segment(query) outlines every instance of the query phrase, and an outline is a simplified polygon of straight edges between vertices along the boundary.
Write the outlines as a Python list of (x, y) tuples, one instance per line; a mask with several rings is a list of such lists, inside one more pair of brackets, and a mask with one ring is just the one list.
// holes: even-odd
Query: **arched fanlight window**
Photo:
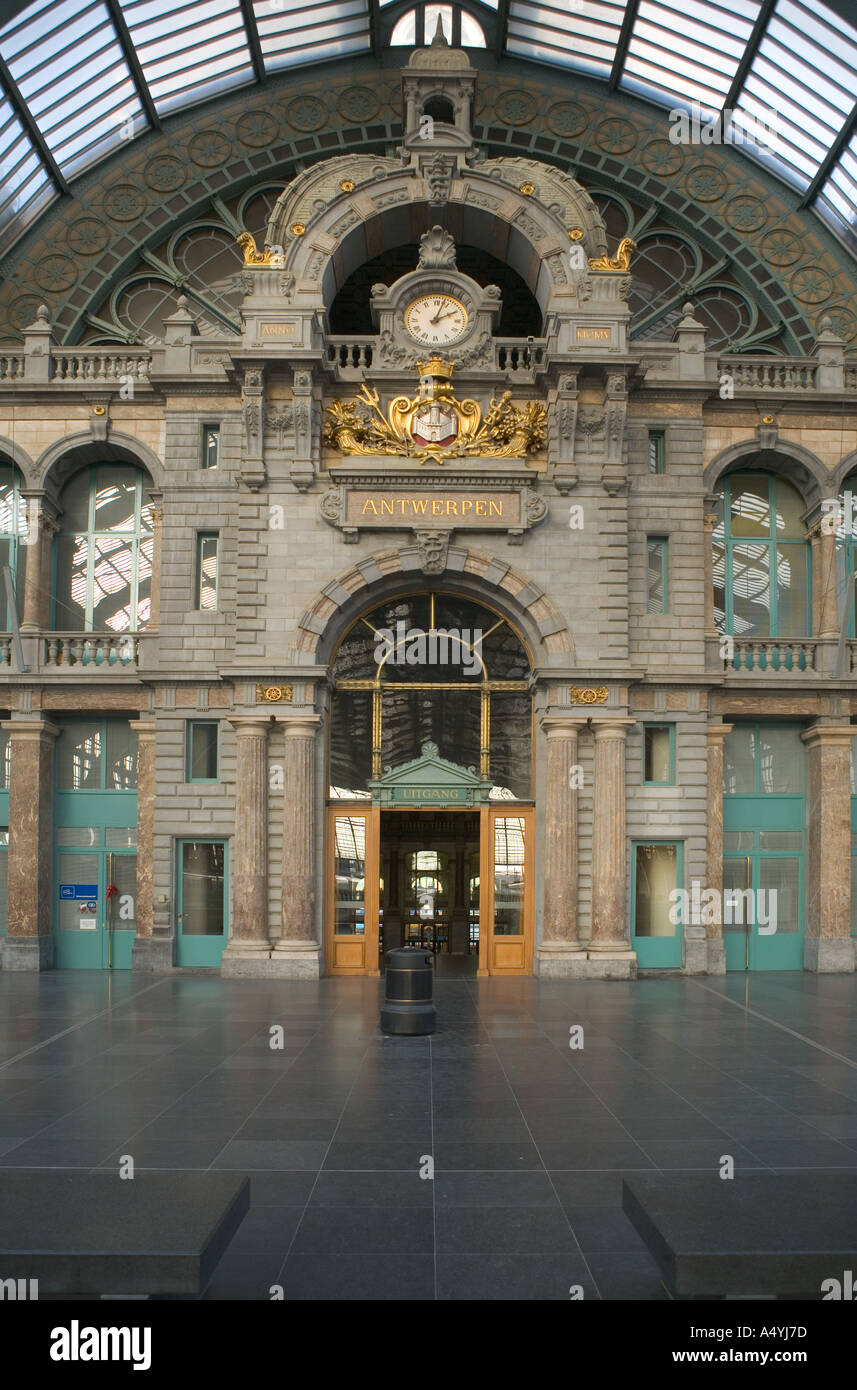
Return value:
[(493, 780), (492, 800), (529, 800), (532, 795), (532, 700), (529, 688), (530, 659), (523, 642), (504, 617), (472, 600), (447, 593), (419, 593), (381, 603), (357, 620), (341, 640), (332, 666), (335, 683), (330, 725), (330, 794), (332, 799), (369, 799), (369, 781), (387, 768), (419, 758), (424, 741), (436, 744), (441, 757)]
[(55, 631), (88, 631), (143, 632), (150, 621), (150, 597), (153, 551), (153, 507), (142, 470), (123, 464), (98, 464), (82, 470), (67, 485), (62, 494), (62, 529), (55, 542), (54, 599), (53, 626)]
[(402, 15), (394, 25), (390, 39), (391, 46), (421, 46), (430, 44), (437, 30), (438, 19), (448, 44), (455, 46), (486, 48), (487, 44), (484, 30), (478, 20), (462, 7), (445, 4), (430, 3), (418, 6)]
[(809, 542), (803, 516), (806, 507), (798, 490), (783, 479), (765, 472), (734, 472), (726, 478), (718, 492), (718, 520), (713, 535), (713, 566), (715, 615), (718, 629), (737, 638), (804, 638), (810, 635), (811, 607)]
[[(21, 478), (17, 469), (11, 464), (0, 462), (0, 567), (8, 565), (12, 575), (20, 614), (23, 601), (22, 587), (28, 527), (25, 502), (20, 495)], [(6, 586), (0, 573), (0, 631), (10, 631), (10, 616), (8, 608)]]

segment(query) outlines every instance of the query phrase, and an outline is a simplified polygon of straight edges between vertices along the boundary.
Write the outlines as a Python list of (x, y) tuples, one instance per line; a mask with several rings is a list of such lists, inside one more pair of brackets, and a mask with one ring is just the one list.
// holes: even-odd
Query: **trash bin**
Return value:
[(386, 994), (380, 1020), (382, 1033), (405, 1036), (415, 1036), (434, 1033), (436, 1023), (436, 1011), (433, 1004), (433, 958), (431, 952), (423, 948), (398, 948), (387, 951)]

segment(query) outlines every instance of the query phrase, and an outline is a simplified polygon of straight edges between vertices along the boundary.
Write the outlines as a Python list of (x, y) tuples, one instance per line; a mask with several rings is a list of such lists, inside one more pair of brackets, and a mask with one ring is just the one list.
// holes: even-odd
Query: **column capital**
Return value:
[(296, 714), (278, 714), (273, 716), (276, 724), (282, 727), (286, 738), (313, 738), (322, 722), (322, 716), (318, 714), (308, 714), (304, 715)]
[(596, 741), (602, 741), (615, 740), (625, 742), (628, 730), (639, 722), (635, 717), (617, 715), (613, 716), (593, 716), (591, 721)]
[(581, 731), (587, 727), (589, 721), (588, 717), (570, 717), (566, 715), (552, 714), (543, 714), (539, 719), (540, 726), (545, 732), (547, 738), (558, 738), (572, 736), (577, 737)]
[(730, 723), (709, 723), (706, 728), (706, 737), (708, 742), (713, 744), (719, 739), (725, 738), (733, 729), (734, 725)]
[(142, 719), (128, 721), (129, 728), (137, 732), (138, 739), (147, 738), (154, 738), (156, 734), (156, 721), (151, 718), (140, 718)]
[(238, 737), (261, 737), (267, 735), (272, 727), (270, 716), (262, 715), (246, 715), (239, 714), (228, 716), (226, 722), (232, 725)]
[(826, 744), (832, 746), (850, 746), (850, 740), (857, 735), (857, 725), (826, 725), (816, 724), (801, 733), (801, 739), (810, 747), (816, 744)]
[(22, 738), (34, 739), (44, 735), (56, 737), (60, 734), (60, 728), (47, 720), (27, 718), (25, 719), (13, 719), (0, 721), (0, 727)]

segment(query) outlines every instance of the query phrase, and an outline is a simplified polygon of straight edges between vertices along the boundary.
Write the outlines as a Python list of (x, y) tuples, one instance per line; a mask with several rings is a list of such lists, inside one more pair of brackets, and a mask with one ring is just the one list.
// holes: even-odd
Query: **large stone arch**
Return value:
[(166, 474), (162, 463), (150, 448), (133, 436), (112, 430), (106, 440), (95, 440), (90, 432), (80, 432), (57, 439), (41, 455), (35, 464), (35, 474), (41, 486), (58, 502), (62, 488), (75, 473), (89, 464), (99, 462), (125, 462), (144, 469), (151, 479), (154, 493), (162, 493), (166, 485)]
[(703, 477), (706, 493), (713, 493), (727, 474), (740, 470), (744, 471), (756, 468), (777, 473), (796, 487), (803, 498), (808, 511), (816, 510), (822, 498), (830, 495), (830, 474), (820, 459), (809, 450), (795, 442), (779, 439), (773, 447), (763, 447), (758, 436), (729, 446), (714, 457), (707, 465)]
[[(272, 214), (265, 237), (269, 245), (284, 247), (286, 269), (295, 276), (298, 302), (307, 296), (328, 305), (356, 268), (397, 245), (416, 241), (441, 214), (431, 206), (427, 182), (414, 168), (389, 167), (393, 162), (365, 157), (351, 162), (352, 173), (346, 181), (339, 178), (350, 162), (339, 159), (312, 169), (284, 191)], [(581, 228), (585, 253), (596, 258), (607, 251), (607, 238), (598, 210), (586, 191), (567, 175), (541, 162), (510, 157), (486, 162), (485, 166), (458, 170), (451, 179), (442, 223), (457, 241), (467, 241), (516, 269), (546, 314), (555, 295), (576, 295), (567, 258), (570, 228)], [(353, 189), (341, 190), (342, 181), (356, 185)]]
[(0, 436), (0, 459), (6, 462), (14, 464), (21, 476), (23, 490), (25, 491), (36, 486), (37, 470), (31, 457), (17, 443), (6, 437)]
[(528, 576), (492, 554), (462, 544), (449, 547), (446, 570), (440, 576), (424, 576), (416, 544), (372, 553), (342, 572), (318, 594), (299, 621), (291, 637), (291, 659), (296, 663), (327, 664), (342, 633), (373, 600), (417, 587), (452, 588), (498, 609), (517, 628), (528, 647), (534, 668), (566, 667), (573, 661), (574, 645), (565, 618), (545, 592)]
[(838, 497), (846, 478), (853, 473), (857, 473), (857, 449), (846, 454), (836, 466), (831, 475), (832, 480), (831, 497)]

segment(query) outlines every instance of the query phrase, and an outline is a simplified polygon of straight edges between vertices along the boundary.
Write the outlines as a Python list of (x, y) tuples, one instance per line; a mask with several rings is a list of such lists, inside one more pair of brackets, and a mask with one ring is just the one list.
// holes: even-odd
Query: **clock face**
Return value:
[(458, 340), (466, 332), (468, 325), (468, 313), (463, 303), (448, 293), (425, 294), (411, 302), (404, 311), (404, 325), (409, 335), (420, 344), (431, 347), (448, 345)]

